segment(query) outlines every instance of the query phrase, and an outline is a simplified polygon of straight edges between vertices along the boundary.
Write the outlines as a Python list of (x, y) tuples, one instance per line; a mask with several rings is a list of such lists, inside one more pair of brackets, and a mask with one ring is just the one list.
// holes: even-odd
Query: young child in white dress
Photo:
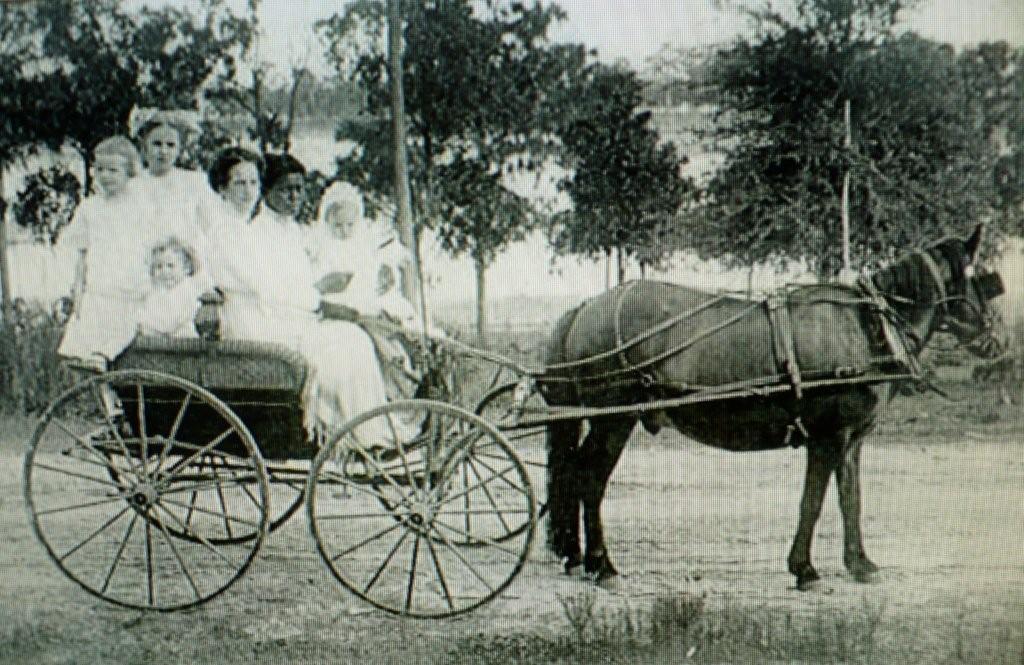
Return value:
[(194, 322), (199, 305), (199, 297), (203, 290), (196, 278), (197, 262), (194, 250), (179, 239), (172, 236), (156, 244), (150, 252), (150, 274), (152, 286), (143, 303), (140, 314), (138, 330), (140, 334), (168, 337), (197, 337)]
[(58, 350), (59, 355), (79, 366), (101, 371), (130, 344), (136, 333), (140, 305), (148, 288), (145, 279), (145, 249), (149, 233), (145, 221), (152, 217), (150, 204), (127, 184), (139, 171), (139, 157), (132, 143), (125, 137), (115, 136), (99, 143), (94, 152), (92, 174), (100, 193), (89, 196), (78, 206), (69, 225), (60, 236), (58, 244), (76, 250), (79, 256), (72, 293), (73, 309)]

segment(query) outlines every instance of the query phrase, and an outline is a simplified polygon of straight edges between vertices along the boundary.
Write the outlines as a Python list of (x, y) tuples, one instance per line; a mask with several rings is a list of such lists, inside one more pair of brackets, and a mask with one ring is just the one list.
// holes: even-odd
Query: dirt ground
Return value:
[[(852, 581), (841, 566), (841, 525), (832, 487), (814, 544), (815, 562), (826, 583), (823, 592), (797, 593), (784, 563), (794, 528), (804, 466), (803, 450), (739, 455), (698, 446), (666, 432), (655, 438), (636, 436), (615, 474), (604, 505), (607, 543), (621, 576), (614, 588), (596, 590), (600, 607), (641, 607), (660, 594), (705, 593), (708, 607), (739, 606), (770, 612), (862, 612), (869, 607), (883, 615), (879, 640), (915, 640), (923, 653), (955, 653), (954, 642), (970, 638), (957, 657), (965, 662), (990, 662), (987, 651), (1000, 644), (1024, 654), (1024, 463), (1021, 440), (1011, 435), (940, 432), (925, 436), (899, 431), (872, 437), (864, 448), (863, 476), (865, 545), (882, 570), (881, 583), (864, 586)], [(31, 533), (22, 497), (19, 443), (6, 440), (0, 449), (0, 527), (5, 535), (0, 565), (0, 633), (5, 662), (59, 663), (128, 662), (393, 662), (430, 662), (459, 638), (471, 635), (562, 631), (567, 623), (559, 600), (588, 591), (589, 582), (563, 575), (538, 538), (529, 563), (504, 595), (467, 615), (443, 621), (400, 620), (370, 607), (338, 586), (325, 570), (314, 549), (304, 514), (270, 536), (252, 569), (226, 593), (197, 609), (162, 615), (115, 608), (87, 594), (62, 576)]]

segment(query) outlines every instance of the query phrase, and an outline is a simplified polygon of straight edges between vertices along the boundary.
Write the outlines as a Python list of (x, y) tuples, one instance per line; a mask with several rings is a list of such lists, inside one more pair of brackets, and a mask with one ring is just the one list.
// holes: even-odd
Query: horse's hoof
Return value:
[(797, 578), (796, 589), (803, 592), (812, 592), (821, 591), (823, 588), (823, 584), (820, 577), (815, 571), (812, 570), (796, 577)]
[(857, 582), (863, 584), (879, 584), (882, 580), (880, 573), (876, 570), (863, 569), (852, 573), (853, 579)]
[(562, 557), (560, 562), (562, 566), (564, 574), (572, 576), (576, 570), (582, 565), (582, 561), (569, 557)]
[(595, 578), (594, 582), (597, 587), (609, 592), (618, 593), (624, 590), (624, 584), (621, 577), (617, 575), (607, 575), (603, 577)]

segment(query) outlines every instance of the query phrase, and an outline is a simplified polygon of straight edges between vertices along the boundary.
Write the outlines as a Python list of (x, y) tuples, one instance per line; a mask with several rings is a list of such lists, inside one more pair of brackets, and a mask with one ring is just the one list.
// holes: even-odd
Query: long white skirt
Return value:
[(99, 355), (108, 361), (115, 359), (128, 347), (136, 335), (141, 299), (113, 292), (98, 293), (86, 290), (75, 305), (75, 310), (67, 323), (57, 352), (61, 357), (85, 360)]
[[(303, 392), (304, 425), (310, 436), (319, 441), (328, 442), (346, 422), (367, 411), (383, 405), (388, 401), (384, 378), (372, 340), (362, 328), (351, 322), (322, 320), (308, 327), (300, 342), (300, 352), (306, 359), (310, 369)], [(372, 418), (362, 425), (353, 433), (359, 444), (366, 448), (392, 448), (400, 434), (393, 431), (386, 418)]]

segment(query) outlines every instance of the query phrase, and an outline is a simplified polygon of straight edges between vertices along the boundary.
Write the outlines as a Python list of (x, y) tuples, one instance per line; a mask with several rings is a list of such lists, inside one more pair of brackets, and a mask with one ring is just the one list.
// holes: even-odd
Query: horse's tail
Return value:
[[(548, 534), (548, 545), (556, 555), (561, 557), (578, 558), (579, 494), (577, 489), (576, 454), (582, 423), (574, 420), (550, 423), (547, 430), (547, 502), (549, 515)], [(579, 403), (575, 387), (566, 376), (542, 377), (540, 386), (546, 403), (551, 406), (565, 406)], [(546, 358), (548, 366), (564, 361), (565, 338), (571, 328), (579, 308), (563, 316), (558, 322), (549, 340)], [(545, 383), (544, 378), (551, 379)]]

